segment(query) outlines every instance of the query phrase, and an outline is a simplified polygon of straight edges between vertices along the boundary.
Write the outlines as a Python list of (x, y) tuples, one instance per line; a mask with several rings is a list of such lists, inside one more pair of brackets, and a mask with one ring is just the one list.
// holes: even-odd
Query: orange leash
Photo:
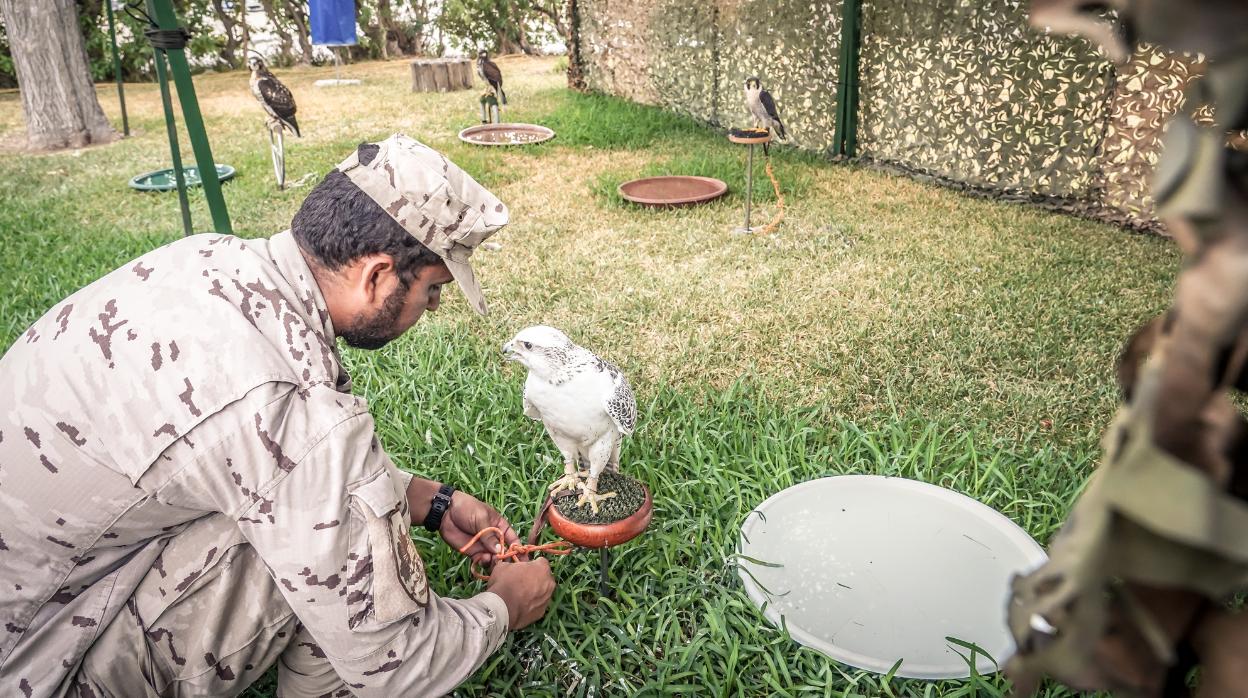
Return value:
[(777, 201), (778, 211), (774, 218), (765, 226), (757, 234), (766, 235), (773, 233), (784, 218), (785, 210), (785, 200), (771, 166), (770, 158), (766, 156), (765, 165), (765, 171), (773, 185)]
[[(498, 551), (494, 553), (495, 562), (502, 560), (509, 560), (519, 556), (537, 553), (544, 553), (561, 556), (570, 554), (573, 550), (573, 545), (566, 540), (559, 540), (548, 543), (542, 544), (525, 544), (517, 542), (504, 549), (500, 543)], [(499, 540), (503, 540), (503, 531), (496, 527), (487, 527), (478, 532), (469, 542), (459, 549), (460, 554), (464, 554), (480, 541), (483, 536), (492, 533), (498, 536)], [(474, 562), (470, 569), (474, 577), (481, 580), (488, 580), (490, 576), (480, 572)]]

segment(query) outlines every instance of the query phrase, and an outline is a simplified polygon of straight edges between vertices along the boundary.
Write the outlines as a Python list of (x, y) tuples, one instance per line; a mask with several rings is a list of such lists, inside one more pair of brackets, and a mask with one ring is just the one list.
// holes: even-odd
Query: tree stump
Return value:
[(473, 85), (473, 66), (467, 58), (424, 58), (411, 61), (412, 79), (412, 92), (444, 92), (471, 89)]

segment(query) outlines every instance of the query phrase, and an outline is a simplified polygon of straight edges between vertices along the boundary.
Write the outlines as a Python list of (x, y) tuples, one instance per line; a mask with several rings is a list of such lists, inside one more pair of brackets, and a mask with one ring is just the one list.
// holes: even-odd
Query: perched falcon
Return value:
[(749, 77), (745, 82), (744, 92), (747, 109), (755, 120), (755, 125), (767, 129), (774, 130), (776, 136), (782, 140), (787, 140), (787, 135), (784, 125), (779, 116), (776, 104), (770, 93), (762, 89), (759, 77)]
[[(596, 514), (599, 502), (615, 496), (614, 492), (599, 494), (597, 490), (599, 476), (608, 467), (618, 473), (622, 438), (633, 433), (636, 421), (636, 401), (626, 378), (617, 367), (572, 342), (563, 332), (548, 326), (535, 326), (524, 329), (503, 346), (504, 355), (529, 369), (523, 396), (524, 415), (542, 422), (564, 458), (565, 475), (549, 487), (552, 494), (564, 489), (582, 490), (577, 506), (588, 504)], [(581, 463), (588, 464), (588, 473), (578, 470)]]
[(248, 58), (248, 65), (251, 71), (250, 86), (252, 93), (261, 104), (270, 118), (270, 128), (283, 127), (290, 130), (299, 138), (300, 134), (296, 119), (296, 106), (292, 93), (267, 68), (262, 58), (256, 54)]
[(488, 58), (488, 53), (484, 50), (478, 51), (477, 66), (477, 73), (489, 86), (493, 91), (500, 104), (504, 106), (507, 102), (506, 94), (503, 90), (503, 80), (501, 71), (497, 65)]

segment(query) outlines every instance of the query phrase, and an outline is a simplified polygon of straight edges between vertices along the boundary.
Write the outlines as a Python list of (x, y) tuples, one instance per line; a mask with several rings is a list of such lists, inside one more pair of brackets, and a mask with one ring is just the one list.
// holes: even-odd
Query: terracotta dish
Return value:
[(649, 206), (682, 206), (703, 203), (722, 196), (727, 190), (727, 185), (722, 181), (714, 178), (695, 176), (658, 176), (629, 181), (620, 185), (618, 191), (623, 198), (636, 203)]
[(642, 485), (646, 496), (638, 511), (626, 518), (607, 524), (586, 524), (575, 522), (565, 517), (559, 512), (557, 507), (551, 506), (547, 515), (549, 524), (556, 535), (578, 546), (588, 548), (602, 548), (615, 546), (635, 538), (647, 528), (650, 522), (653, 506), (650, 491)]

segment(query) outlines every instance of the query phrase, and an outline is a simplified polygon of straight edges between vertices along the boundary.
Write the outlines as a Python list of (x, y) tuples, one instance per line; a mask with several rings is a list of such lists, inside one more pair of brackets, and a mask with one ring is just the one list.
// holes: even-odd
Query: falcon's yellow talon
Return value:
[(580, 478), (589, 476), (587, 472), (578, 472), (573, 470), (565, 473), (563, 477), (551, 484), (548, 488), (549, 494), (552, 496), (564, 490), (575, 490), (583, 486)]
[(610, 492), (599, 494), (596, 490), (596, 481), (593, 489), (586, 483), (581, 483), (580, 487), (583, 492), (578, 499), (576, 506), (580, 507), (588, 504), (594, 514), (599, 513), (599, 503), (616, 496), (617, 492)]

